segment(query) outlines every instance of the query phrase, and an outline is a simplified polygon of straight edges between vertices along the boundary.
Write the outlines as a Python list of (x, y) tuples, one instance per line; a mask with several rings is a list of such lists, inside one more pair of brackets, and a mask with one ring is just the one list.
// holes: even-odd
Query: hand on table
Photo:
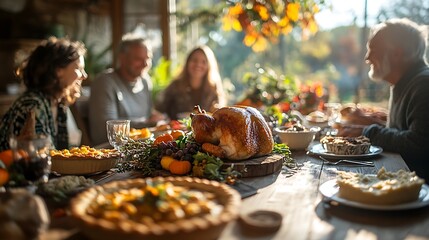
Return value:
[(354, 137), (361, 136), (364, 128), (366, 126), (358, 125), (346, 125), (348, 126), (343, 126), (340, 128), (338, 128), (338, 131), (337, 136), (350, 137)]
[(166, 115), (163, 114), (155, 110), (153, 110), (152, 113), (151, 117), (148, 120), (148, 122), (156, 122), (154, 123), (161, 121), (162, 121), (167, 119)]
[(341, 110), (342, 120), (348, 123), (353, 124), (368, 125), (375, 124), (379, 124), (385, 126), (386, 124), (386, 119), (387, 117), (385, 113), (381, 112), (371, 112), (365, 111), (359, 108), (349, 107), (347, 107)]

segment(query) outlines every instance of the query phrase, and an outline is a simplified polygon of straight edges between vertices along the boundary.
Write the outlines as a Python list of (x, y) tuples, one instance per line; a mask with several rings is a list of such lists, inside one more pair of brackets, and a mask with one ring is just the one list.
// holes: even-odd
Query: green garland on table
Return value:
[(125, 155), (124, 160), (119, 163), (117, 167), (117, 171), (120, 172), (135, 170), (141, 171), (144, 176), (151, 176), (159, 167), (157, 166), (158, 160), (157, 160), (160, 153), (160, 149), (154, 148), (152, 142), (149, 140), (144, 141), (138, 140), (130, 140), (127, 144), (122, 147), (121, 150)]
[[(201, 145), (195, 142), (193, 138), (192, 133), (188, 133), (187, 135), (180, 137), (172, 143), (154, 145), (153, 139), (145, 140), (131, 140), (120, 149), (124, 154), (124, 161), (120, 162), (117, 167), (117, 171), (122, 172), (134, 170), (141, 171), (144, 176), (152, 176), (162, 170), (161, 159), (166, 153), (166, 149), (173, 147), (175, 152), (180, 150), (188, 154), (181, 154), (181, 161), (190, 161), (193, 169), (189, 175), (227, 183), (234, 184), (236, 180), (241, 174), (232, 167), (222, 168), (223, 162), (220, 158), (201, 152)], [(291, 152), (288, 146), (284, 144), (275, 143), (272, 153), (283, 154), (283, 165), (291, 169), (296, 169), (297, 165), (291, 155)]]

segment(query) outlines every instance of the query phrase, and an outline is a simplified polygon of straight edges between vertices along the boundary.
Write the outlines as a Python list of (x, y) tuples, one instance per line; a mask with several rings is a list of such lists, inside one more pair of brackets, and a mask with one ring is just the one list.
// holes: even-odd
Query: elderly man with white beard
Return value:
[(340, 132), (340, 136), (354, 136), (363, 135), (370, 138), (372, 145), (380, 146), (386, 151), (400, 153), (412, 171), (429, 182), (429, 68), (425, 56), (427, 45), (427, 28), (407, 19), (392, 19), (374, 26), (371, 30), (367, 46), (366, 63), (370, 65), (369, 77), (374, 80), (383, 80), (391, 85), (389, 104), (389, 113), (386, 127), (374, 124), (362, 129), (355, 128), (345, 129)]

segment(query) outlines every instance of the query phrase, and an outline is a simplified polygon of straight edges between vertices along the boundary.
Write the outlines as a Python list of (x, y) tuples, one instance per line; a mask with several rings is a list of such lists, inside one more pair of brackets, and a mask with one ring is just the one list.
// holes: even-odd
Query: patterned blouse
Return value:
[(0, 151), (2, 151), (10, 148), (9, 143), (10, 136), (15, 135), (15, 136), (19, 135), (22, 128), (23, 127), (27, 117), (31, 111), (35, 111), (36, 127), (35, 125), (36, 134), (41, 134), (50, 135), (55, 148), (58, 149), (63, 149), (68, 148), (67, 112), (67, 107), (62, 105), (58, 106), (56, 127), (51, 108), (50, 100), (46, 95), (39, 91), (33, 90), (29, 90), (24, 93), (16, 100), (8, 111), (3, 117), (0, 123)]

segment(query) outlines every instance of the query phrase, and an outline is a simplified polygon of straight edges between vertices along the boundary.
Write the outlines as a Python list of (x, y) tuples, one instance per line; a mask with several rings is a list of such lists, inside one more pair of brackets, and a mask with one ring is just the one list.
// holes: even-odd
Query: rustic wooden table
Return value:
[[(240, 212), (243, 215), (256, 210), (271, 210), (280, 213), (283, 218), (282, 225), (278, 231), (261, 235), (249, 229), (244, 230), (238, 221), (229, 224), (219, 238), (226, 240), (245, 239), (326, 239), (429, 239), (429, 206), (412, 210), (388, 211), (368, 210), (333, 204), (323, 201), (318, 189), (320, 185), (327, 181), (335, 178), (337, 170), (341, 170), (375, 174), (383, 166), (389, 171), (395, 171), (408, 168), (400, 155), (384, 152), (372, 159), (375, 163), (375, 167), (365, 167), (350, 165), (324, 165), (318, 157), (308, 155), (304, 152), (293, 152), (293, 156), (300, 168), (293, 172), (282, 171), (263, 177), (241, 179), (246, 183), (259, 189), (256, 195), (243, 199)], [(59, 219), (52, 219), (52, 227), (41, 239), (86, 239), (67, 218)], [(101, 183), (134, 176), (125, 174), (115, 174), (98, 181)]]

